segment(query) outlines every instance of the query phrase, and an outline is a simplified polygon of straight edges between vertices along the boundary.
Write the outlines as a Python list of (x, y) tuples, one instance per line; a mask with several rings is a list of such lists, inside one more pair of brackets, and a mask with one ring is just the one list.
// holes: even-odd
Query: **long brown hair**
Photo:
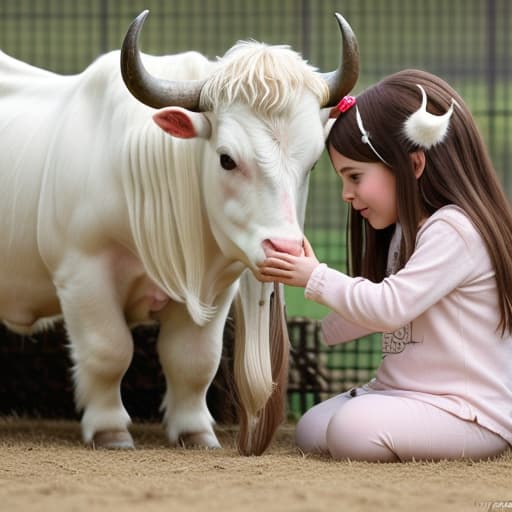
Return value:
[[(472, 115), (460, 95), (442, 79), (424, 71), (409, 69), (390, 75), (357, 96), (357, 105), (373, 145), (395, 174), (397, 190), (397, 210), (402, 230), (402, 235), (399, 268), (403, 267), (414, 251), (416, 237), (422, 217), (430, 215), (443, 206), (453, 204), (464, 210), (484, 240), (495, 270), (500, 306), (499, 330), (512, 332), (512, 209), (504, 192)], [(378, 283), (385, 277), (387, 254), (393, 227), (375, 231), (357, 212), (350, 210), (347, 228), (349, 273), (366, 277)], [(440, 143), (426, 150), (407, 140), (403, 131), (404, 121), (420, 107), (421, 95), (418, 84), (427, 92), (429, 113), (443, 115), (449, 108), (453, 99), (456, 103), (446, 138)], [(365, 162), (379, 162), (378, 158), (367, 144), (362, 143), (355, 117), (355, 108), (351, 109), (339, 116), (329, 134), (326, 144), (350, 159)], [(421, 178), (416, 179), (410, 154), (422, 149), (427, 160)]]

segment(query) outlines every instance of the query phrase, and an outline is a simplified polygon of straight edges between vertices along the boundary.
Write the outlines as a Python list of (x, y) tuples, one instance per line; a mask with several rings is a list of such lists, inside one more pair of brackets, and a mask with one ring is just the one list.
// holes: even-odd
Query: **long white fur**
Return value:
[[(201, 203), (201, 188), (197, 172), (192, 171), (201, 165), (200, 156), (189, 151), (171, 151), (170, 146), (163, 143), (164, 133), (152, 133), (132, 146), (130, 172), (125, 184), (128, 196), (128, 209), (135, 242), (142, 261), (150, 277), (174, 300), (186, 303), (190, 315), (198, 325), (203, 325), (210, 320), (215, 313), (215, 309), (211, 304), (213, 299), (202, 286), (204, 280), (205, 268), (203, 239), (204, 219), (199, 208), (189, 208), (190, 203), (196, 205)], [(176, 141), (176, 144), (187, 144), (187, 141)]]

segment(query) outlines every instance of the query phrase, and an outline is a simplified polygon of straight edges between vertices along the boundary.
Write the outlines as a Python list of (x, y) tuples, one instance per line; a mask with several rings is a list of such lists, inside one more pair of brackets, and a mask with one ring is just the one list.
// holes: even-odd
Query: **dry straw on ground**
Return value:
[(260, 511), (269, 512), (368, 511), (421, 512), (497, 510), (512, 504), (512, 453), (493, 461), (383, 464), (337, 462), (318, 457), (304, 456), (293, 446), (293, 427), (284, 425), (270, 449), (262, 457), (240, 457), (234, 448), (235, 432), (231, 429), (218, 429), (224, 448), (217, 450), (197, 450), (169, 449), (161, 427), (155, 424), (137, 424), (131, 429), (139, 448), (128, 452), (93, 451), (82, 446), (78, 422), (71, 422), (0, 418), (0, 511), (45, 512), (143, 511), (148, 512), (203, 512)]

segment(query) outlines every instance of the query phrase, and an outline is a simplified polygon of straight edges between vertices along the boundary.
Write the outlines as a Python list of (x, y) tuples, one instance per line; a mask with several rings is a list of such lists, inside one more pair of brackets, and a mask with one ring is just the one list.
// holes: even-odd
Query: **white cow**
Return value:
[(77, 407), (81, 410), (84, 442), (109, 448), (134, 447), (128, 428), (130, 418), (121, 401), (120, 382), (132, 359), (133, 345), (130, 326), (159, 321), (158, 353), (168, 387), (163, 402), (167, 435), (172, 444), (218, 447), (205, 397), (220, 362), (223, 327), (238, 290), (238, 335), (235, 348), (235, 375), (241, 407), (242, 426), (238, 445), (242, 453), (261, 453), (267, 446), (282, 416), (283, 392), (273, 393), (274, 380), (283, 381), (288, 354), (286, 345), (269, 343), (269, 305), (272, 286), (259, 284), (250, 273), (265, 256), (265, 248), (273, 246), (292, 253), (301, 251), (309, 171), (322, 153), (328, 109), (353, 87), (358, 75), (357, 41), (345, 20), (336, 14), (343, 38), (343, 59), (339, 69), (327, 74), (318, 73), (289, 48), (241, 42), (215, 63), (193, 52), (168, 57), (141, 56), (137, 47), (138, 34), (148, 12), (144, 12), (131, 24), (122, 51), (105, 54), (77, 76), (62, 76), (27, 65), (0, 53), (0, 318), (12, 331), (31, 334), (63, 316), (69, 336)]

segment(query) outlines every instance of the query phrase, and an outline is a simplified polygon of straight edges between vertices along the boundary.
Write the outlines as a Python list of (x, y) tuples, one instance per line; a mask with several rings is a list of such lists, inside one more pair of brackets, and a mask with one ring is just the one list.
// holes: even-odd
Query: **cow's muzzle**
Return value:
[(300, 256), (304, 254), (303, 239), (298, 240), (288, 239), (283, 239), (273, 238), (271, 239), (267, 239), (262, 242), (262, 246), (265, 253), (267, 257), (274, 251), (286, 253), (295, 256)]

